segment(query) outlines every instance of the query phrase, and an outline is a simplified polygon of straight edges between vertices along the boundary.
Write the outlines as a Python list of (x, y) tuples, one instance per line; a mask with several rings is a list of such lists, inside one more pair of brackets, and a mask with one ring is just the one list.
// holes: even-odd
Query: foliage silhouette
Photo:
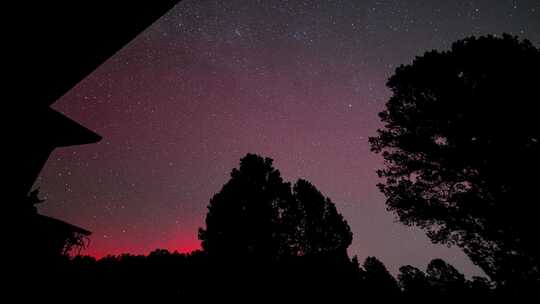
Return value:
[[(243, 301), (264, 298), (268, 300), (344, 300), (351, 296), (359, 283), (359, 264), (351, 262), (346, 251), (352, 240), (352, 234), (348, 225), (329, 198), (324, 197), (309, 181), (299, 180), (293, 187), (282, 179), (278, 170), (273, 168), (271, 159), (248, 153), (241, 161), (240, 167), (232, 171), (231, 178), (210, 201), (206, 229), (200, 229), (203, 250), (187, 254), (172, 253), (158, 249), (146, 256), (126, 254), (115, 256), (107, 256), (97, 260), (91, 257), (77, 256), (60, 260), (48, 271), (36, 289), (42, 299), (75, 299), (84, 293), (86, 301), (117, 300), (124, 302), (133, 301), (163, 301), (174, 300), (193, 301), (230, 300)], [(37, 202), (35, 194), (32, 202)]]
[(273, 168), (271, 159), (248, 153), (241, 161), (240, 167), (232, 171), (231, 178), (210, 201), (206, 229), (200, 229), (203, 250), (187, 254), (171, 253), (165, 250), (155, 250), (147, 256), (133, 255), (108, 256), (98, 260), (88, 257), (77, 256), (65, 262), (59, 270), (60, 279), (54, 283), (74, 296), (91, 287), (92, 293), (87, 300), (108, 299), (126, 301), (141, 301), (180, 300), (189, 301), (232, 300), (243, 301), (263, 298), (271, 300), (295, 299), (299, 301), (322, 299), (332, 300), (345, 299), (353, 294), (359, 269), (349, 259), (346, 250), (353, 238), (349, 227), (330, 199), (326, 198), (309, 182), (300, 179), (291, 190), (290, 184), (283, 181), (278, 170)]
[[(86, 300), (99, 300), (105, 299), (127, 301), (175, 301), (246, 300), (275, 300), (294, 299), (302, 302), (326, 300), (339, 302), (353, 299), (370, 300), (398, 300), (406, 302), (426, 302), (435, 299), (441, 302), (476, 299), (485, 301), (493, 298), (493, 290), (489, 282), (484, 278), (475, 278), (471, 281), (466, 279), (451, 266), (442, 261), (432, 262), (428, 268), (429, 275), (412, 266), (402, 266), (398, 277), (400, 286), (381, 261), (373, 257), (367, 257), (362, 267), (358, 265), (357, 258), (341, 269), (334, 264), (327, 264), (319, 259), (309, 259), (309, 256), (296, 257), (291, 261), (281, 261), (273, 265), (272, 272), (265, 268), (265, 264), (248, 264), (253, 269), (245, 270), (245, 261), (229, 261), (229, 268), (218, 267), (204, 251), (196, 251), (187, 254), (158, 249), (145, 256), (126, 254), (115, 256), (107, 256), (98, 260), (87, 256), (76, 256), (65, 262), (59, 270), (62, 280), (56, 280), (54, 286), (60, 286), (63, 298), (75, 298), (83, 293)], [(459, 281), (459, 292), (454, 288)], [(328, 265), (334, 272), (323, 268)]]
[(421, 270), (411, 265), (407, 265), (400, 267), (398, 276), (399, 284), (401, 291), (402, 300), (409, 302), (418, 301), (422, 299), (438, 299), (438, 301), (447, 303), (465, 300), (480, 300), (484, 302), (494, 300), (494, 290), (492, 284), (485, 277), (473, 277), (472, 280), (467, 280), (463, 274), (446, 262), (440, 259), (433, 259), (428, 265), (425, 273)]
[(419, 269), (410, 265), (406, 265), (399, 268), (399, 273), (397, 277), (400, 287), (403, 291), (403, 296), (408, 299), (411, 299), (423, 297), (431, 297), (431, 292), (430, 283), (425, 273)]
[(388, 209), (395, 212), (403, 223), (424, 228), (433, 242), (458, 246), (502, 288), (523, 291), (526, 285), (538, 285), (540, 281), (540, 252), (537, 243), (539, 228), (534, 225), (539, 209), (536, 186), (540, 180), (540, 126), (537, 121), (539, 112), (540, 50), (527, 41), (507, 35), (469, 38), (455, 42), (448, 52), (431, 51), (415, 59), (412, 64), (397, 68), (387, 84), (393, 93), (384, 111), (379, 114), (384, 126), (370, 141), (372, 150), (383, 155), (386, 167), (377, 173), (386, 180), (378, 186), (385, 195)]
[(329, 255), (340, 254), (346, 257), (346, 250), (352, 241), (352, 234), (347, 223), (337, 211), (331, 200), (323, 196), (312, 184), (305, 180), (298, 180), (292, 191), (289, 183), (283, 181), (278, 170), (273, 167), (271, 159), (248, 153), (240, 162), (240, 167), (232, 170), (231, 178), (210, 201), (206, 222), (206, 229), (200, 228), (199, 235), (203, 248), (210, 256), (258, 259), (269, 261), (275, 261), (287, 258), (311, 255)]
[(252, 257), (275, 259), (288, 254), (287, 241), (285, 234), (283, 220), (287, 205), (291, 202), (292, 197), (289, 184), (283, 181), (278, 170), (272, 168), (272, 160), (262, 158), (253, 154), (249, 154), (241, 160), (240, 168), (232, 171), (230, 181), (225, 184), (220, 192), (215, 195), (210, 201), (206, 222), (206, 229), (200, 229), (199, 238), (202, 242), (202, 248), (211, 255), (219, 256)]
[(452, 266), (441, 259), (433, 259), (428, 265), (426, 271), (428, 280), (432, 288), (435, 289), (440, 296), (450, 297), (454, 295), (464, 294), (467, 287), (465, 276)]
[[(271, 159), (252, 154), (248, 154), (240, 160), (240, 167), (232, 170), (230, 179), (210, 201), (206, 222), (206, 228), (199, 229), (199, 237), (202, 242), (203, 253), (207, 253), (217, 278), (226, 273), (236, 272), (234, 280), (230, 277), (213, 286), (225, 292), (235, 290), (234, 294), (250, 292), (265, 293), (273, 286), (288, 294), (309, 294), (307, 290), (319, 290), (318, 296), (338, 295), (337, 290), (347, 289), (348, 282), (347, 277), (355, 273), (346, 251), (352, 240), (352, 234), (347, 223), (337, 211), (332, 201), (321, 194), (314, 185), (305, 180), (298, 180), (292, 189), (290, 183), (283, 181), (278, 170), (273, 167)], [(242, 292), (233, 286), (245, 286)]]
[(300, 218), (292, 221), (296, 227), (292, 227), (294, 231), (298, 231), (297, 239), (299, 253), (305, 255), (320, 255), (338, 253), (346, 254), (346, 250), (352, 241), (352, 233), (347, 223), (337, 211), (333, 202), (316, 189), (316, 187), (306, 180), (301, 179), (296, 182), (293, 188), (293, 196), (296, 206), (298, 206)]
[(362, 275), (362, 279), (361, 283), (363, 284), (364, 291), (368, 297), (390, 300), (396, 299), (400, 294), (400, 288), (395, 278), (390, 273), (382, 262), (375, 257), (367, 257), (363, 264), (363, 268), (361, 271)]
[(292, 188), (289, 183), (283, 181), (278, 170), (273, 168), (271, 159), (248, 153), (241, 161), (240, 167), (232, 171), (231, 178), (210, 201), (206, 228), (200, 231), (203, 249), (186, 254), (157, 249), (146, 256), (127, 254), (104, 257), (98, 260), (92, 257), (75, 256), (55, 264), (55, 271), (41, 286), (41, 296), (46, 290), (48, 299), (75, 299), (84, 293), (86, 301), (165, 301), (205, 302), (214, 301), (281, 301), (318, 302), (322, 301), (343, 302), (352, 299), (421, 301), (432, 296), (456, 299), (485, 298), (494, 291), (488, 281), (480, 278), (470, 281), (449, 264), (437, 258), (428, 265), (427, 274), (411, 266), (402, 267), (398, 282), (381, 261), (374, 257), (367, 257), (361, 267), (357, 257), (349, 258), (346, 251), (352, 240), (350, 228), (331, 201), (306, 180), (298, 180)]

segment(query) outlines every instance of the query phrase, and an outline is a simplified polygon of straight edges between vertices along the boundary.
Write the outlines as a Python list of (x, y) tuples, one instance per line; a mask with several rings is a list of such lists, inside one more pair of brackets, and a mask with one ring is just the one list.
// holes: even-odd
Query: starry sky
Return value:
[(308, 179), (333, 200), (352, 228), (355, 238), (348, 252), (362, 260), (367, 256), (378, 256), (394, 274), (401, 265), (410, 264), (423, 269), (432, 258), (441, 257), (469, 275), (482, 274), (459, 249), (431, 244), (422, 231), (399, 224), (393, 215), (385, 210), (384, 199), (376, 187), (378, 180), (375, 171), (382, 166), (381, 158), (369, 151), (368, 139), (380, 125), (377, 115), (391, 94), (384, 84), (397, 66), (409, 63), (416, 56), (433, 49), (448, 49), (453, 41), (472, 35), (511, 33), (530, 40), (537, 45), (540, 41), (540, 0), (435, 1), (415, 0), (253, 1), (184, 0), (55, 103), (53, 107), (103, 136), (103, 140), (96, 144), (57, 149), (51, 156), (35, 185), (47, 201), (39, 210), (93, 231), (90, 245), (83, 253), (99, 257), (109, 254), (129, 253), (146, 254), (157, 247), (186, 252), (200, 247), (196, 230), (203, 225), (209, 199), (228, 180), (231, 169), (237, 166), (240, 158), (249, 152), (271, 157), (286, 180)]

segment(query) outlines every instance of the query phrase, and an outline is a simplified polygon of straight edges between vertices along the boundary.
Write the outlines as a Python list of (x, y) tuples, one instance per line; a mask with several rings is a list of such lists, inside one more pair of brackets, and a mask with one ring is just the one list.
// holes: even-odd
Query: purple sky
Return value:
[(380, 125), (377, 117), (389, 95), (384, 83), (396, 66), (407, 63), (428, 49), (448, 49), (451, 42), (472, 35), (507, 32), (540, 42), (540, 1), (193, 1), (185, 0), (104, 64), (56, 103), (54, 107), (105, 137), (99, 144), (58, 149), (53, 153), (36, 184), (48, 201), (39, 210), (93, 231), (90, 247), (82, 253), (99, 256), (122, 253), (147, 253), (156, 248), (186, 251), (198, 248), (197, 229), (203, 224), (207, 205), (212, 195), (219, 191), (242, 156), (249, 152), (271, 157), (286, 180), (308, 179), (333, 200), (352, 228), (354, 240), (349, 252), (362, 260), (369, 255), (377, 256), (395, 273), (400, 265), (411, 264), (423, 269), (432, 258), (441, 257), (469, 275), (480, 273), (460, 250), (431, 244), (422, 231), (396, 223), (393, 215), (385, 210), (384, 199), (376, 187), (376, 169), (382, 166), (381, 159), (370, 152), (367, 140)]

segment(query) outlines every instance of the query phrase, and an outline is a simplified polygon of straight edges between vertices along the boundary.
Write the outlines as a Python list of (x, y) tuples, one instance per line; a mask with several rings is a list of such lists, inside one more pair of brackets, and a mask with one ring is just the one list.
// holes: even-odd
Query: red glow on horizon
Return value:
[(160, 245), (161, 244), (153, 244), (145, 246), (115, 246), (115, 244), (110, 244), (99, 247), (93, 245), (91, 240), (88, 247), (82, 250), (79, 254), (93, 257), (99, 259), (111, 255), (120, 255), (124, 254), (139, 255), (147, 255), (151, 252), (157, 249), (167, 249), (169, 252), (188, 253), (201, 249), (201, 245), (199, 240), (185, 237), (176, 237), (175, 239)]

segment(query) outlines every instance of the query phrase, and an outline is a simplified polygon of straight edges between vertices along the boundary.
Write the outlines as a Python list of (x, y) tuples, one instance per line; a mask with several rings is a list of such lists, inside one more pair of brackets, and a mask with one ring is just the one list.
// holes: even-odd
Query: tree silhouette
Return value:
[(400, 286), (403, 291), (404, 295), (407, 299), (413, 299), (423, 297), (430, 297), (430, 284), (428, 279), (425, 273), (419, 269), (410, 265), (406, 265), (399, 268), (398, 280)]
[(363, 264), (362, 279), (362, 285), (367, 297), (381, 299), (396, 299), (400, 294), (400, 288), (395, 278), (390, 273), (382, 262), (375, 257), (370, 256), (366, 258)]
[(428, 265), (426, 272), (429, 283), (432, 288), (439, 296), (450, 297), (455, 297), (465, 293), (466, 289), (466, 281), (465, 276), (454, 267), (441, 259), (433, 259)]
[(213, 256), (251, 258), (275, 261), (287, 257), (342, 254), (346, 256), (346, 250), (352, 240), (352, 234), (347, 223), (337, 211), (331, 200), (325, 197), (312, 184), (305, 180), (298, 180), (291, 191), (290, 183), (283, 181), (278, 170), (272, 166), (272, 159), (248, 153), (240, 162), (240, 167), (232, 170), (231, 178), (210, 201), (206, 222), (206, 229), (199, 229), (199, 235), (204, 251)]
[(248, 154), (241, 160), (239, 169), (232, 169), (231, 179), (225, 184), (220, 192), (213, 196), (208, 207), (208, 213), (206, 217), (206, 229), (199, 229), (199, 238), (202, 242), (202, 248), (211, 255), (242, 258), (247, 256), (252, 257), (275, 259), (289, 254), (288, 242), (282, 221), (287, 206), (292, 200), (290, 184), (283, 181), (278, 170), (273, 168), (271, 159), (262, 157), (252, 154)]
[(387, 83), (393, 94), (379, 115), (384, 125), (376, 137), (370, 138), (372, 150), (383, 155), (386, 167), (377, 173), (386, 180), (379, 187), (385, 195), (388, 209), (395, 212), (403, 223), (424, 228), (433, 242), (460, 246), (470, 258), (501, 286), (522, 286), (525, 282), (536, 284), (540, 281), (540, 252), (537, 243), (539, 228), (533, 225), (540, 209), (536, 187), (540, 179), (540, 125), (538, 121), (540, 93), (537, 86), (540, 82), (540, 50), (527, 41), (521, 41), (514, 36), (469, 38), (455, 42), (448, 52), (431, 51), (415, 59), (411, 65), (399, 67)]
[(473, 276), (472, 280), (468, 280), (467, 283), (468, 294), (470, 299), (486, 301), (490, 299), (494, 299), (494, 292), (493, 285), (486, 277)]
[(295, 184), (293, 190), (293, 195), (300, 212), (297, 213), (302, 217), (294, 224), (299, 228), (294, 229), (298, 231), (300, 253), (304, 255), (317, 254), (327, 254), (342, 253), (346, 254), (346, 250), (352, 241), (352, 233), (347, 223), (337, 211), (333, 202), (316, 189), (316, 187), (306, 180), (300, 179)]
[(290, 183), (283, 181), (278, 170), (273, 167), (271, 159), (252, 154), (248, 154), (240, 160), (240, 167), (232, 170), (231, 178), (210, 201), (206, 221), (206, 228), (199, 229), (199, 237), (202, 242), (203, 251), (207, 254), (211, 265), (209, 285), (214, 291), (235, 296), (242, 294), (245, 299), (252, 295), (280, 293), (315, 298), (327, 296), (336, 297), (345, 293), (351, 285), (347, 280), (354, 274), (353, 265), (349, 259), (346, 250), (352, 240), (352, 234), (347, 223), (337, 211), (335, 205), (310, 183), (305, 180), (298, 180), (292, 189)]
[(453, 302), (461, 300), (481, 300), (485, 302), (492, 299), (493, 293), (493, 288), (491, 283), (486, 277), (473, 277), (472, 280), (466, 280), (465, 276), (450, 264), (440, 259), (434, 259), (428, 265), (426, 273), (415, 267), (408, 265), (400, 267), (398, 276), (399, 284), (402, 290), (403, 298), (406, 302), (418, 301), (422, 299), (437, 299), (442, 302)]

